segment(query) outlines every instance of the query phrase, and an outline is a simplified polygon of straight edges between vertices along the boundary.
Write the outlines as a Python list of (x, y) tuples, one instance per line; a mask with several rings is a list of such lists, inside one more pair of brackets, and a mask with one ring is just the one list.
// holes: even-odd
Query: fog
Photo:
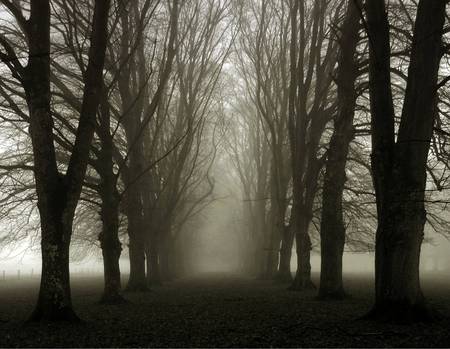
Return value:
[(450, 345), (450, 11), (449, 1), (441, 0), (0, 0), (0, 347), (444, 347)]
[[(242, 256), (245, 255), (244, 236), (245, 227), (240, 216), (240, 209), (242, 202), (233, 190), (238, 190), (238, 183), (230, 183), (233, 177), (229, 174), (220, 177), (226, 179), (218, 183), (213, 195), (215, 199), (202, 211), (198, 228), (192, 233), (193, 238), (188, 247), (190, 257), (188, 275), (195, 275), (205, 273), (232, 273), (237, 274), (244, 273)], [(33, 245), (30, 241), (23, 241), (19, 246), (5, 247), (0, 252), (0, 280), (5, 272), (6, 279), (16, 279), (39, 278), (41, 270), (41, 256), (38, 246)], [(450, 242), (447, 237), (428, 229), (425, 233), (426, 240), (422, 247), (420, 267), (421, 275), (429, 279), (435, 275), (450, 272)], [(374, 251), (351, 252), (345, 251), (343, 255), (343, 274), (351, 277), (354, 273), (374, 277)], [(72, 277), (103, 276), (103, 264), (101, 254), (94, 249), (94, 253), (80, 258), (77, 253), (75, 257), (71, 258), (70, 267)], [(311, 257), (311, 270), (316, 275), (320, 273), (320, 248), (315, 245)], [(120, 267), (124, 281), (128, 277), (130, 269), (127, 250), (120, 260)], [(297, 257), (294, 245), (290, 264), (293, 276), (297, 267)], [(216, 172), (224, 175), (224, 167)]]

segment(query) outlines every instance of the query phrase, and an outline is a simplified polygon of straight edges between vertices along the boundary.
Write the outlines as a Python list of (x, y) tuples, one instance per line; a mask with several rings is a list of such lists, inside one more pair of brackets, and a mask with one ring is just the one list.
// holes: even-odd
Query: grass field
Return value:
[(373, 282), (370, 278), (360, 275), (347, 275), (346, 285), (351, 297), (343, 301), (333, 302), (323, 302), (315, 300), (315, 292), (298, 293), (286, 290), (286, 286), (267, 281), (258, 281), (227, 274), (204, 274), (167, 283), (147, 293), (125, 294), (130, 303), (114, 306), (105, 306), (97, 303), (101, 293), (102, 277), (73, 278), (73, 297), (75, 310), (84, 321), (80, 324), (29, 324), (23, 322), (32, 310), (37, 294), (38, 280), (0, 281), (0, 346), (5, 347), (207, 347), (350, 347), (390, 347), (394, 346), (415, 347), (450, 347), (450, 277), (443, 275), (428, 276), (423, 279), (424, 291), (431, 304), (444, 315), (445, 319), (435, 324), (397, 325), (384, 325), (357, 319), (371, 307)]

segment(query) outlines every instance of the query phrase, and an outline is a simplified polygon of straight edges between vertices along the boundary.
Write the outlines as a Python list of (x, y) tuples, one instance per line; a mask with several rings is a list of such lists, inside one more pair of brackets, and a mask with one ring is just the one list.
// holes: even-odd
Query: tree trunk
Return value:
[(110, 111), (107, 99), (107, 92), (103, 90), (103, 96), (101, 105), (99, 125), (97, 132), (99, 136), (101, 144), (101, 149), (98, 168), (98, 172), (101, 180), (99, 193), (102, 201), (101, 209), (102, 231), (99, 237), (102, 251), (104, 267), (104, 291), (100, 302), (107, 304), (115, 304), (124, 302), (124, 298), (120, 295), (121, 287), (121, 278), (119, 262), (122, 249), (118, 234), (119, 228), (119, 208), (120, 198), (116, 188), (116, 180), (113, 168), (113, 141), (110, 129)]
[(310, 221), (307, 217), (300, 217), (300, 221), (298, 225), (300, 229), (296, 233), (295, 237), (296, 241), (297, 263), (297, 270), (295, 278), (292, 284), (289, 288), (291, 290), (299, 291), (303, 290), (314, 289), (316, 288), (314, 284), (311, 279), (311, 271), (310, 256), (312, 247), (311, 242), (308, 231), (309, 227)]
[(338, 63), (337, 86), (338, 112), (334, 120), (334, 128), (328, 151), (322, 194), (322, 205), (320, 234), (321, 238), (321, 265), (320, 284), (318, 296), (322, 299), (342, 299), (345, 295), (342, 277), (342, 262), (345, 240), (345, 230), (342, 205), (344, 186), (347, 179), (345, 169), (350, 142), (353, 138), (353, 123), (356, 100), (355, 82), (358, 74), (358, 69), (355, 55), (359, 37), (359, 12), (354, 2), (349, 0), (345, 21), (343, 25), (340, 40), (340, 55)]
[(268, 246), (266, 247), (266, 251), (265, 268), (263, 278), (266, 279), (273, 279), (276, 274), (279, 259), (280, 233), (275, 225), (270, 231), (269, 242)]
[(265, 203), (264, 201), (264, 207), (258, 202), (257, 214), (255, 218), (255, 224), (258, 238), (255, 242), (255, 275), (258, 279), (262, 279), (265, 273), (266, 249), (266, 241), (268, 234), (268, 225), (266, 224)]
[(131, 234), (129, 238), (129, 248), (130, 270), (130, 274), (126, 290), (131, 292), (140, 291), (148, 291), (145, 269), (146, 258), (145, 257), (145, 250), (143, 246), (142, 239), (139, 239)]
[(139, 176), (141, 175), (143, 166), (142, 146), (140, 142), (132, 143), (136, 138), (136, 124), (125, 122), (128, 146), (135, 145), (129, 151), (130, 164), (128, 169), (123, 171), (123, 176), (126, 189), (125, 195), (126, 205), (126, 212), (128, 220), (129, 249), (130, 269), (130, 275), (126, 290), (129, 291), (148, 291), (146, 275), (146, 237), (144, 233), (144, 211), (142, 199), (142, 180)]
[[(126, 290), (131, 292), (138, 291), (148, 291), (145, 268), (146, 267), (145, 248), (145, 240), (142, 231), (142, 216), (137, 208), (141, 205), (136, 201), (137, 205), (133, 205), (127, 208), (128, 224), (129, 246), (130, 274)], [(139, 199), (138, 194), (134, 193), (130, 193), (130, 199), (134, 201)], [(134, 191), (134, 189), (130, 189), (130, 191)]]
[(276, 280), (285, 283), (291, 283), (293, 280), (291, 272), (291, 263), (292, 251), (294, 240), (295, 234), (290, 226), (286, 226), (283, 231), (283, 236), (281, 244), (280, 255), (280, 259), (278, 271), (275, 277)]
[(124, 123), (127, 136), (127, 142), (135, 146), (129, 150), (130, 154), (130, 163), (129, 168), (123, 170), (122, 175), (125, 185), (125, 190), (126, 212), (128, 220), (129, 249), (130, 269), (130, 275), (126, 290), (129, 291), (148, 291), (146, 276), (146, 238), (144, 232), (144, 211), (141, 192), (142, 186), (142, 182), (139, 176), (142, 172), (142, 148), (140, 143), (131, 143), (136, 139), (135, 124)]
[(395, 197), (398, 203), (392, 205), (381, 218), (377, 232), (375, 263), (376, 277), (376, 291), (375, 304), (369, 316), (382, 321), (409, 322), (433, 319), (432, 314), (427, 307), (421, 290), (419, 276), (420, 251), (423, 238), (423, 230), (426, 219), (426, 214), (423, 202), (418, 202), (404, 191)]
[(271, 167), (270, 190), (271, 199), (270, 203), (268, 237), (265, 248), (266, 255), (265, 268), (263, 275), (263, 279), (274, 279), (278, 269), (280, 248), (280, 244), (283, 233), (283, 229), (285, 225), (285, 218), (287, 203), (287, 198), (286, 200), (288, 179), (283, 170), (283, 157), (281, 154), (281, 148), (274, 144), (272, 146), (272, 152), (274, 159)]
[(104, 265), (104, 291), (102, 296), (100, 302), (104, 304), (116, 304), (125, 302), (125, 299), (121, 296), (120, 292), (121, 288), (121, 274), (120, 270), (119, 261), (120, 256), (121, 246), (119, 241), (102, 241), (102, 253)]
[(104, 268), (104, 291), (100, 302), (106, 304), (115, 304), (124, 302), (124, 298), (120, 295), (121, 287), (121, 276), (119, 262), (122, 249), (120, 241), (118, 237), (119, 223), (119, 203), (117, 197), (110, 200), (103, 198), (102, 199), (102, 209), (101, 213), (102, 223), (102, 232), (99, 237), (101, 245)]
[[(79, 317), (73, 312), (71, 297), (69, 266), (69, 251), (71, 230), (72, 228), (70, 218), (64, 223), (61, 217), (55, 222), (41, 213), (42, 235), (41, 245), (42, 261), (42, 268), (40, 288), (37, 304), (35, 309), (31, 316), (30, 321), (79, 321)], [(53, 216), (58, 218), (58, 215)]]

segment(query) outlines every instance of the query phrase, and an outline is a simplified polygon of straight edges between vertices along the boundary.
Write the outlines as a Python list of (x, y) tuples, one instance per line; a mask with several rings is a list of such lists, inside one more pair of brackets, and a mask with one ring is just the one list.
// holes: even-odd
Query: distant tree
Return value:
[(265, 1), (258, 2), (244, 2), (239, 10), (240, 16), (240, 35), (237, 46), (238, 72), (241, 76), (249, 93), (250, 101), (257, 109), (256, 116), (260, 118), (264, 126), (260, 129), (269, 145), (270, 152), (269, 177), (268, 182), (269, 188), (267, 222), (269, 226), (264, 232), (265, 267), (262, 271), (261, 277), (268, 279), (275, 278), (288, 282), (292, 280), (290, 272), (290, 259), (292, 246), (283, 248), (280, 256), (280, 247), (286, 222), (286, 212), (288, 205), (288, 191), (291, 178), (290, 156), (288, 142), (288, 98), (289, 94), (288, 35), (289, 26), (287, 25), (288, 7), (284, 1)]

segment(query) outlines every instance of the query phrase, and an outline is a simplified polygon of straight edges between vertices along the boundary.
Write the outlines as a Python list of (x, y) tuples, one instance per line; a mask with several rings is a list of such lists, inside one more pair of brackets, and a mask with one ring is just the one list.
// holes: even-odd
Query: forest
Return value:
[(446, 0), (0, 0), (0, 347), (450, 347), (450, 15)]

